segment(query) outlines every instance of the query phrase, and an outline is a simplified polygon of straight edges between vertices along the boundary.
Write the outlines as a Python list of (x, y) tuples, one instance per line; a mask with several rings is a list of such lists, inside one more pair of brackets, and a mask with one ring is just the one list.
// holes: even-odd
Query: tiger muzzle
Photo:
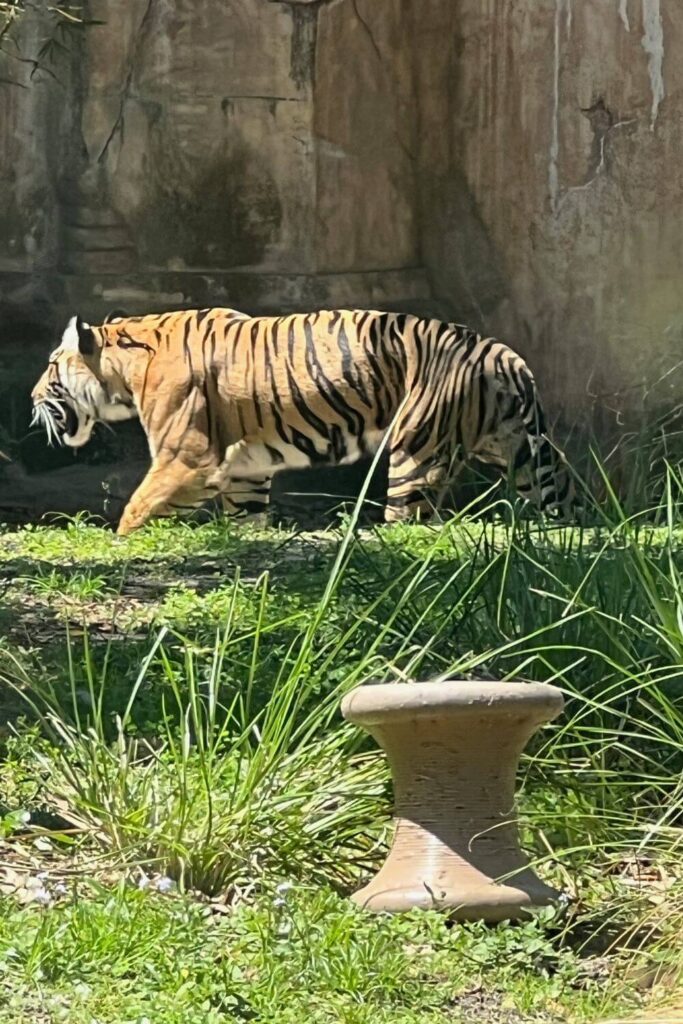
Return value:
[(41, 425), (46, 432), (49, 445), (57, 444), (61, 446), (65, 444), (67, 439), (75, 435), (79, 427), (79, 419), (76, 413), (68, 403), (52, 399), (47, 399), (35, 404), (31, 424)]

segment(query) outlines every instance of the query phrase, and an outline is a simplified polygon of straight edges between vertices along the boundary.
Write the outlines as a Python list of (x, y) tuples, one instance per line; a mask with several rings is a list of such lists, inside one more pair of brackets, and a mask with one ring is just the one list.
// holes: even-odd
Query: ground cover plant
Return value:
[[(122, 541), (88, 519), (6, 532), (0, 537), (2, 756), (0, 764), (0, 1020), (15, 1021), (374, 1021), (592, 1021), (626, 1016), (640, 1004), (676, 998), (683, 905), (680, 863), (683, 749), (683, 568), (680, 479), (670, 472), (657, 509), (628, 516), (611, 497), (590, 527), (570, 528), (518, 519), (515, 509), (491, 496), (488, 520), (465, 514), (439, 527), (412, 525), (358, 530), (353, 515), (323, 534), (238, 526), (217, 520), (198, 526), (161, 521)], [(542, 875), (565, 891), (565, 902), (518, 927), (451, 926), (437, 913), (389, 919), (364, 917), (345, 898), (383, 859), (392, 796), (385, 764), (370, 742), (339, 718), (340, 695), (363, 681), (443, 676), (540, 679), (564, 688), (566, 715), (544, 731), (524, 758), (519, 794), (524, 843)]]

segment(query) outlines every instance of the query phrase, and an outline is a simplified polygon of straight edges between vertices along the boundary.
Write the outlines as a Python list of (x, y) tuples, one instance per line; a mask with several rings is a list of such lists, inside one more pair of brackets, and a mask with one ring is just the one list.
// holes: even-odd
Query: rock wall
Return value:
[(421, 48), (431, 54), (416, 92), (423, 100), (421, 167), (428, 172), (430, 152), (437, 158), (428, 180), (423, 252), (435, 292), (496, 332), (515, 339), (532, 363), (552, 404), (569, 421), (584, 421), (590, 409), (599, 427), (617, 426), (622, 415), (682, 400), (683, 313), (679, 283), (683, 238), (678, 221), (683, 197), (682, 65), (677, 56), (683, 44), (683, 7), (672, 0), (517, 0), (460, 0), (455, 4), (437, 4), (441, 16), (428, 19), (431, 36)]
[[(88, 25), (63, 37), (59, 50), (44, 52), (48, 17), (34, 14), (23, 23), (16, 48), (0, 58), (0, 418), (10, 433), (24, 430), (28, 386), (63, 321), (75, 308), (94, 320), (116, 306), (134, 311), (221, 302), (257, 312), (342, 304), (403, 308), (463, 320), (508, 339), (530, 359), (554, 412), (567, 424), (590, 419), (603, 431), (642, 407), (644, 394), (661, 407), (682, 396), (683, 311), (678, 298), (683, 236), (677, 221), (683, 194), (682, 95), (683, 6), (672, 0), (208, 0), (88, 0)], [(29, 63), (42, 49), (44, 69)]]

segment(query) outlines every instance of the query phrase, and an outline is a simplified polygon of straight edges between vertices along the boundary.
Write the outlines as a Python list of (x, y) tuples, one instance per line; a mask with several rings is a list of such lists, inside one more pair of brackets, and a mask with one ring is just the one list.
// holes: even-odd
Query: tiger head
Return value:
[(40, 424), (45, 429), (49, 442), (76, 448), (85, 444), (90, 438), (97, 421), (111, 422), (134, 418), (137, 413), (132, 397), (123, 384), (120, 377), (106, 368), (102, 353), (101, 329), (86, 324), (79, 316), (73, 316), (69, 322), (58, 347), (50, 355), (47, 368), (32, 391), (33, 413), (32, 424)]

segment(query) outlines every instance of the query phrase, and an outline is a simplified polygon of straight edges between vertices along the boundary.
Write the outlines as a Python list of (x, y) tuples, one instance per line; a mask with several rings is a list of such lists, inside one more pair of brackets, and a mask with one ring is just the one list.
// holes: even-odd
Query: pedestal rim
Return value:
[(542, 715), (549, 721), (558, 716), (564, 707), (564, 697), (560, 689), (550, 684), (535, 682), (506, 682), (452, 679), (428, 682), (400, 682), (364, 684), (349, 692), (343, 699), (341, 705), (342, 716), (351, 721), (361, 723), (379, 722), (398, 718), (435, 715), (439, 717), (450, 714), (457, 717), (469, 714), (505, 714), (514, 713)]
[(352, 902), (362, 910), (373, 913), (403, 913), (413, 909), (432, 910), (448, 914), (459, 920), (484, 920), (490, 923), (527, 916), (537, 909), (554, 904), (562, 893), (536, 877), (539, 886), (531, 891), (515, 887), (513, 880), (501, 883), (494, 881), (476, 888), (450, 889), (433, 895), (427, 887), (409, 883), (404, 885), (384, 888), (373, 881), (351, 895)]

